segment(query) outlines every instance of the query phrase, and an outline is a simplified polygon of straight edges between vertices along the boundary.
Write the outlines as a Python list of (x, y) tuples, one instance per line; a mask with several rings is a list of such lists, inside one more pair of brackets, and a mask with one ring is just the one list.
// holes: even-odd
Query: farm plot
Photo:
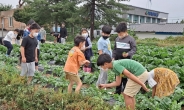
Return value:
[[(42, 91), (35, 92), (34, 86), (26, 87), (22, 84), (24, 80), (18, 78), (20, 71), (16, 67), (19, 61), (19, 47), (15, 45), (10, 58), (5, 57), (6, 48), (0, 45), (0, 68), (1, 72), (0, 96), (0, 101), (4, 105), (0, 105), (0, 107), (14, 107), (13, 104), (17, 107), (24, 110), (34, 105), (38, 109), (55, 109), (60, 108), (68, 110), (78, 110), (73, 108), (88, 109), (94, 109), (101, 110), (99, 109), (114, 110), (122, 110), (124, 107), (124, 101), (122, 95), (112, 95), (107, 92), (114, 92), (114, 89), (110, 89), (106, 91), (97, 89), (95, 86), (99, 73), (98, 71), (98, 67), (96, 66), (97, 52), (96, 46), (93, 47), (94, 57), (93, 55), (92, 61), (94, 70), (93, 74), (85, 73), (81, 69), (79, 73), (83, 83), (89, 85), (82, 89), (80, 98), (77, 96), (70, 97), (66, 94), (67, 86), (68, 82), (64, 78), (63, 66), (66, 60), (68, 52), (74, 44), (68, 44), (64, 45), (58, 44), (43, 44), (41, 47), (41, 52), (39, 65), (43, 72), (36, 72), (35, 76), (33, 80), (33, 85), (39, 85), (39, 88), (50, 88), (51, 91), (47, 91), (40, 89)], [(149, 71), (156, 67), (166, 67), (171, 69), (177, 73), (180, 79), (181, 83), (172, 96), (161, 99), (157, 98), (151, 98), (151, 93), (140, 93), (136, 96), (136, 100), (137, 104), (136, 106), (138, 110), (169, 110), (180, 110), (184, 101), (183, 99), (184, 95), (183, 85), (184, 83), (184, 62), (183, 58), (184, 50), (183, 46), (166, 47), (148, 46), (140, 44), (136, 55), (134, 55), (133, 59), (143, 64)], [(112, 82), (115, 76), (113, 72), (109, 70), (109, 77), (108, 82)], [(100, 108), (100, 106), (104, 106), (105, 102), (109, 104), (104, 108)], [(30, 96), (35, 98), (40, 100), (31, 100)], [(46, 100), (47, 98), (51, 98), (52, 102)], [(89, 97), (93, 99), (85, 100), (85, 99)], [(27, 104), (26, 102), (30, 101), (32, 104)], [(21, 101), (21, 99), (25, 99), (25, 102)], [(73, 104), (69, 106), (68, 102)], [(19, 89), (15, 89), (14, 85), (15, 86)], [(59, 99), (59, 96), (64, 97)], [(87, 102), (83, 102), (82, 99), (83, 99)], [(10, 92), (11, 90), (15, 91), (10, 93)], [(53, 104), (58, 105), (54, 107)], [(20, 96), (17, 94), (21, 93)], [(75, 100), (79, 99), (78, 102)], [(9, 92), (10, 94), (5, 94)]]

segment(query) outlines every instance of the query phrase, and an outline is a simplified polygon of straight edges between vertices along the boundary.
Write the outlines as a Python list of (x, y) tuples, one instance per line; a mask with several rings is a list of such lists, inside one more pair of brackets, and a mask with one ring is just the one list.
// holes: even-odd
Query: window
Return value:
[(13, 25), (13, 17), (9, 17), (9, 27), (12, 27)]
[(98, 29), (97, 31), (97, 35), (100, 35), (100, 31)]

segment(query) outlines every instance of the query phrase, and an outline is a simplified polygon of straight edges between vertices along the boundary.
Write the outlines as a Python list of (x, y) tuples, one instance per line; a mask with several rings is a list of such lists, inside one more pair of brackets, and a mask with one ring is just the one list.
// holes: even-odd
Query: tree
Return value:
[(19, 8), (20, 8), (24, 5), (25, 1), (23, 0), (19, 0)]
[[(55, 23), (56, 25), (62, 22), (68, 22), (66, 21), (74, 22), (76, 21), (71, 18), (73, 18), (73, 14), (75, 14), (75, 10), (77, 9), (76, 4), (77, 4), (76, 0), (25, 0), (26, 4), (24, 8), (23, 6), (23, 9), (17, 10), (14, 14), (15, 19), (18, 21), (22, 21), (24, 22), (28, 20), (29, 19), (33, 19), (38, 23), (41, 25), (46, 24), (48, 24)], [(56, 28), (55, 30), (57, 30)]]
[[(95, 24), (96, 23), (98, 23), (98, 25), (105, 24), (113, 25), (119, 23), (117, 22), (126, 21), (126, 19), (124, 19), (121, 17), (126, 10), (130, 10), (129, 9), (126, 5), (120, 4), (122, 3), (117, 2), (117, 0), (83, 0), (84, 2), (83, 6), (80, 9), (81, 13), (82, 12), (80, 16), (81, 16), (82, 21), (87, 23), (88, 27), (90, 27), (91, 31), (90, 30), (91, 39), (95, 38), (94, 37), (94, 33), (93, 35)], [(89, 23), (90, 21), (90, 25)], [(122, 0), (119, 0), (120, 1)]]
[(13, 8), (12, 5), (5, 5), (0, 3), (0, 13), (2, 11), (6, 11), (12, 9)]
[(184, 20), (181, 20), (180, 24), (181, 22), (183, 25), (184, 21)]
[(26, 4), (23, 8), (23, 10), (16, 11), (14, 15), (17, 21), (24, 21), (24, 22), (30, 19), (34, 19), (37, 23), (41, 24), (41, 25), (46, 23), (49, 24), (55, 24), (55, 27), (56, 26), (62, 22), (66, 22), (68, 26), (74, 27), (74, 26), (78, 28), (84, 27), (92, 29), (91, 30), (91, 36), (92, 40), (94, 37), (93, 33), (94, 29), (99, 27), (99, 25), (107, 24), (111, 25), (115, 25), (119, 22), (127, 20), (122, 18), (122, 14), (125, 13), (128, 8), (127, 6), (122, 4), (118, 2), (116, 2), (117, 0), (66, 0), (24, 0)]
[(33, 9), (29, 6), (27, 6), (22, 9), (18, 9), (14, 11), (14, 15), (13, 15), (16, 21), (23, 22), (23, 23), (27, 23), (29, 20), (34, 18), (35, 13)]

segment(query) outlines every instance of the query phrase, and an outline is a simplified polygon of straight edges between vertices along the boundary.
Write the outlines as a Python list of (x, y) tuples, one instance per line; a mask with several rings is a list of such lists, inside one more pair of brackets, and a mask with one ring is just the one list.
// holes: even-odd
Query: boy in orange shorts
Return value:
[(74, 45), (75, 45), (69, 52), (69, 54), (67, 60), (65, 64), (64, 69), (66, 75), (66, 79), (68, 79), (70, 83), (69, 82), (68, 89), (68, 93), (71, 93), (72, 92), (72, 88), (75, 82), (77, 85), (77, 86), (75, 90), (75, 93), (79, 93), (80, 89), (81, 89), (82, 83), (79, 76), (78, 77), (78, 72), (80, 68), (80, 66), (85, 65), (89, 65), (90, 62), (87, 60), (86, 60), (84, 55), (82, 51), (81, 50), (85, 49), (85, 41), (86, 39), (82, 36), (76, 36), (74, 40)]

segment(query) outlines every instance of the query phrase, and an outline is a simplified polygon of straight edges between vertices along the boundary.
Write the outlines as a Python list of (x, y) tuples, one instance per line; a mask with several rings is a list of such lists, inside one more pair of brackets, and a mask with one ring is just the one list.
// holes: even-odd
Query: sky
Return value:
[[(168, 22), (172, 23), (172, 22), (176, 23), (174, 22), (179, 21), (183, 19), (184, 19), (184, 11), (183, 13), (184, 9), (183, 8), (184, 4), (184, 0), (125, 0), (121, 0), (123, 1), (122, 3), (131, 5), (140, 7), (145, 8), (147, 8), (158, 11), (169, 13), (169, 15)], [(6, 4), (10, 4), (14, 6), (12, 7), (16, 7), (16, 4), (17, 6), (19, 0), (0, 0), (0, 3)], [(149, 1), (150, 1), (152, 2), (150, 3)]]

